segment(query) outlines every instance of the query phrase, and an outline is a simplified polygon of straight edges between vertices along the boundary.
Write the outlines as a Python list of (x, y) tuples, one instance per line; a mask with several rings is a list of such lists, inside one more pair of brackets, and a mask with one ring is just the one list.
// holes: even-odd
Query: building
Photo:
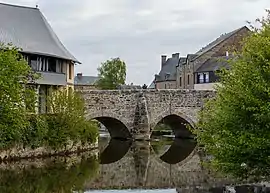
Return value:
[(174, 53), (171, 58), (167, 58), (167, 56), (166, 55), (162, 55), (161, 58), (161, 70), (158, 75), (155, 75), (155, 88), (158, 89), (175, 89), (176, 87), (176, 71), (178, 63), (180, 59), (179, 57), (179, 53)]
[(218, 80), (215, 74), (215, 70), (216, 70), (225, 65), (227, 67), (226, 57), (232, 57), (233, 51), (238, 50), (242, 47), (241, 43), (244, 37), (248, 36), (250, 30), (245, 26), (230, 32), (222, 35), (214, 41), (210, 43), (194, 54), (187, 55), (186, 61), (177, 67), (177, 73), (176, 80), (177, 88), (190, 89), (209, 89), (211, 90), (215, 88), (213, 87)]
[(168, 58), (164, 55), (161, 56), (161, 70), (159, 74), (155, 75), (155, 79), (151, 85), (151, 88), (162, 89), (172, 89), (176, 88), (183, 89), (201, 89), (214, 90), (214, 85), (218, 83), (218, 78), (216, 74), (216, 71), (224, 67), (229, 68), (228, 59), (232, 57), (232, 48), (237, 51), (241, 46), (241, 40), (249, 34), (250, 30), (245, 26), (240, 28), (228, 33), (222, 35), (214, 41), (210, 43), (194, 54), (189, 54), (185, 57), (180, 57), (179, 53), (172, 54), (172, 57), (167, 59)]
[(195, 90), (213, 90), (216, 84), (218, 84), (219, 81), (219, 77), (217, 76), (217, 72), (222, 69), (229, 69), (229, 65), (228, 60), (232, 58), (228, 56), (222, 56), (220, 57), (213, 57), (204, 62), (194, 73), (195, 82), (194, 87)]
[(74, 79), (74, 86), (75, 90), (95, 90), (97, 89), (96, 84), (95, 84), (97, 80), (98, 80), (100, 79), (96, 76), (85, 76), (81, 73), (77, 73), (77, 74)]
[(80, 63), (65, 47), (58, 38), (44, 16), (38, 8), (27, 7), (0, 3), (0, 42), (6, 44), (10, 43), (19, 48), (21, 48), (21, 52), (33, 70), (40, 74), (40, 79), (36, 82), (35, 86), (38, 97), (38, 111), (42, 113), (47, 111), (46, 97), (53, 89), (64, 88), (73, 89), (74, 83), (74, 64)]
[(118, 89), (121, 90), (139, 90), (143, 88), (139, 85), (135, 85), (132, 83), (130, 84), (126, 85), (128, 84), (120, 85), (119, 85)]

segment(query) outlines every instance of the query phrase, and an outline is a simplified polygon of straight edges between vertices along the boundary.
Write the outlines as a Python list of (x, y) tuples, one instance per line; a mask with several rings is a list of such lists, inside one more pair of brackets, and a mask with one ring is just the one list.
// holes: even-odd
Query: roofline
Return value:
[(39, 8), (27, 6), (23, 6), (14, 4), (2, 3), (0, 2), (1, 5), (11, 6), (16, 7), (22, 8), (33, 9), (39, 10)]
[(74, 83), (74, 86), (98, 86), (94, 84), (80, 84)]
[(176, 79), (172, 79), (170, 80), (165, 80), (159, 81), (157, 80), (155, 81), (156, 83), (163, 82), (176, 81)]
[[(241, 28), (236, 29), (234, 33), (233, 33), (229, 36), (224, 39), (220, 42), (214, 46), (215, 47), (219, 45), (224, 42), (224, 41), (228, 39), (234, 35), (241, 30), (245, 28), (249, 30), (249, 28), (245, 25), (246, 26), (242, 26)], [(194, 61), (195, 60), (207, 52), (213, 48), (212, 46), (212, 48), (208, 49), (208, 50), (201, 54), (200, 54), (191, 60)]]

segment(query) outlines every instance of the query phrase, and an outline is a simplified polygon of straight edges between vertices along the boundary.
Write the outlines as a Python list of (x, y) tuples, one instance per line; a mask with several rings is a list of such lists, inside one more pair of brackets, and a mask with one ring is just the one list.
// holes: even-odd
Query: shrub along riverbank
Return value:
[[(10, 157), (15, 157), (39, 155), (44, 153), (51, 154), (76, 150), (84, 146), (89, 148), (92, 144), (96, 142), (98, 134), (97, 125), (93, 122), (86, 120), (85, 115), (84, 101), (79, 95), (72, 91), (68, 91), (64, 89), (50, 92), (50, 96), (44, 98), (47, 102), (47, 110), (48, 114), (36, 114), (37, 97), (35, 91), (35, 81), (39, 78), (24, 59), (17, 48), (0, 44), (0, 159), (7, 159)], [(79, 148), (72, 147), (76, 146)]]
[(61, 153), (70, 153), (94, 148), (94, 144), (97, 142), (98, 132), (98, 125), (94, 122), (90, 121), (85, 118), (84, 105), (83, 99), (77, 94), (73, 92), (67, 92), (65, 89), (60, 91), (55, 91), (48, 99), (48, 106), (49, 114), (25, 114), (25, 125), (19, 132), (13, 133), (6, 132), (1, 134), (1, 143), (0, 150), (2, 150), (0, 154), (1, 159), (11, 159), (21, 157), (30, 157), (43, 156)]

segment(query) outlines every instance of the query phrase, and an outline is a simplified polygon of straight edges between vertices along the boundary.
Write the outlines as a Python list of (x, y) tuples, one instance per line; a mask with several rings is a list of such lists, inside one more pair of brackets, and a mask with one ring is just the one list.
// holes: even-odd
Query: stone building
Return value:
[(44, 16), (38, 8), (27, 7), (0, 3), (0, 42), (6, 44), (10, 43), (15, 46), (21, 49), (21, 52), (24, 57), (33, 70), (37, 72), (41, 77), (34, 86), (38, 95), (37, 110), (41, 113), (46, 112), (47, 107), (46, 102), (46, 97), (53, 89), (64, 88), (73, 89), (74, 81), (74, 64), (80, 63), (65, 47), (58, 38)]
[(180, 59), (179, 57), (179, 53), (174, 53), (171, 58), (167, 58), (167, 56), (166, 55), (162, 55), (161, 58), (161, 70), (159, 74), (157, 75), (155, 75), (155, 88), (158, 89), (175, 89), (176, 87), (176, 71), (178, 63)]
[(214, 85), (218, 83), (218, 78), (216, 75), (216, 71), (224, 67), (228, 69), (228, 64), (227, 59), (232, 57), (232, 49), (237, 50), (241, 47), (241, 40), (249, 34), (250, 30), (245, 26), (231, 32), (223, 34), (218, 38), (194, 54), (189, 54), (185, 57), (180, 57), (179, 53), (172, 54), (172, 57), (167, 59), (168, 58), (164, 55), (161, 56), (161, 70), (159, 74), (155, 75), (155, 79), (151, 85), (151, 88), (162, 89), (172, 89), (176, 88), (183, 89), (201, 89), (214, 90)]
[(194, 54), (189, 54), (185, 62), (180, 64), (177, 68), (176, 84), (178, 88), (189, 89), (213, 89), (213, 86), (218, 79), (215, 76), (215, 70), (216, 70), (223, 66), (225, 62), (220, 62), (221, 59), (224, 59), (224, 57), (231, 57), (233, 49), (239, 49), (241, 46), (241, 40), (249, 34), (250, 30), (245, 26), (230, 32), (222, 35), (214, 41), (209, 44)]
[(86, 76), (81, 73), (77, 73), (77, 74), (74, 79), (74, 86), (75, 90), (81, 90), (79, 91), (86, 90), (96, 90), (97, 88), (95, 82), (96, 84), (96, 82), (99, 78), (96, 76)]

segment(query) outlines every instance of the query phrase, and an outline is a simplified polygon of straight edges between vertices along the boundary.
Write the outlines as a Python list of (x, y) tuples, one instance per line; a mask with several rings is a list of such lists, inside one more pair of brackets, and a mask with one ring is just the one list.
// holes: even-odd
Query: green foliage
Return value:
[(34, 82), (38, 77), (31, 69), (27, 62), (23, 58), (18, 49), (8, 45), (9, 46), (0, 45), (0, 149), (7, 149), (22, 145), (25, 147), (30, 147), (35, 148), (43, 146), (48, 146), (56, 149), (64, 146), (71, 140), (75, 142), (93, 142), (96, 140), (98, 133), (96, 124), (85, 119), (84, 101), (79, 95), (73, 92), (68, 92), (65, 90), (57, 92), (53, 92), (52, 96), (47, 100), (52, 114), (48, 115), (38, 115), (34, 114), (36, 101), (36, 96)]
[(159, 131), (172, 130), (170, 126), (162, 123), (159, 123), (159, 125), (158, 123), (154, 129), (155, 131)]
[(203, 145), (207, 153), (213, 156), (210, 165), (215, 169), (222, 172), (236, 177), (257, 180), (270, 176), (270, 81), (270, 15), (268, 11), (268, 17), (258, 21), (262, 24), (260, 29), (254, 29), (252, 34), (244, 42), (243, 49), (236, 55), (239, 56), (231, 61), (231, 68), (229, 71), (223, 70), (221, 74), (221, 85), (217, 87), (217, 95), (206, 104), (199, 117), (200, 120), (194, 133), (197, 134), (198, 142)]
[(22, 133), (28, 126), (28, 122), (25, 116), (30, 111), (32, 112), (34, 108), (35, 94), (33, 89), (25, 86), (25, 84), (35, 80), (35, 75), (27, 63), (23, 58), (18, 49), (9, 45), (5, 46), (5, 45), (0, 44), (0, 140), (0, 148), (8, 148), (12, 146), (17, 143), (21, 143), (22, 137)]
[(114, 58), (112, 59), (107, 61), (101, 64), (101, 65), (98, 69), (99, 74), (98, 75), (100, 79), (96, 83), (99, 88), (102, 89), (107, 90), (111, 89), (112, 90), (117, 89), (119, 85), (121, 85), (125, 84), (126, 76), (126, 66), (125, 62), (120, 60), (120, 58)]
[(48, 98), (48, 107), (51, 114), (47, 116), (48, 127), (48, 131), (47, 138), (49, 147), (62, 147), (70, 140), (74, 142), (78, 142), (81, 141), (82, 143), (91, 142), (89, 143), (95, 142), (98, 136), (98, 126), (96, 122), (90, 121), (85, 118), (85, 106), (83, 98), (78, 94), (73, 91), (66, 92), (68, 91), (64, 89), (63, 90), (55, 91), (51, 94), (53, 95)]
[(75, 191), (83, 190), (85, 182), (91, 179), (97, 175), (99, 164), (97, 160), (93, 156), (88, 158), (83, 158), (81, 162), (73, 164), (70, 167), (65, 161), (59, 161), (49, 162), (44, 166), (39, 168), (37, 167), (31, 167), (24, 169), (17, 170), (13, 169), (6, 170), (2, 169), (0, 171), (0, 192), (11, 193), (33, 192), (38, 193), (54, 193), (58, 192), (65, 193), (71, 193)]

